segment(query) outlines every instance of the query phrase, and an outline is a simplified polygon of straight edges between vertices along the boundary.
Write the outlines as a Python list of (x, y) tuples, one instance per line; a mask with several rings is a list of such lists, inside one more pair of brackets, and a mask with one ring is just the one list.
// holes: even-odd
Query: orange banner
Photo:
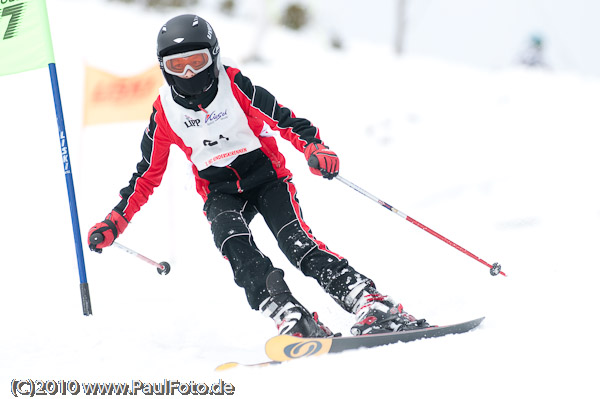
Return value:
[(158, 95), (158, 88), (164, 84), (164, 79), (158, 65), (138, 75), (126, 77), (120, 77), (86, 65), (85, 78), (84, 125), (89, 125), (127, 121), (142, 120), (148, 119), (152, 111), (152, 105)]

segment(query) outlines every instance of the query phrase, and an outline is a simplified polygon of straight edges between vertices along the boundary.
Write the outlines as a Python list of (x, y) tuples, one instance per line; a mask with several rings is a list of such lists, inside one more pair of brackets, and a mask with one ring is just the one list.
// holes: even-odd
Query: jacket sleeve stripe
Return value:
[[(143, 136), (141, 146), (142, 156), (142, 160), (137, 164), (136, 171), (130, 180), (129, 185), (123, 188), (120, 193), (122, 199), (114, 209), (119, 212), (129, 221), (130, 221), (143, 205), (147, 202), (149, 197), (160, 183), (167, 165), (169, 150), (169, 144), (162, 140), (156, 140), (156, 133), (160, 134), (156, 120), (158, 112), (156, 106), (150, 119), (150, 123)], [(158, 152), (156, 146), (162, 146)]]

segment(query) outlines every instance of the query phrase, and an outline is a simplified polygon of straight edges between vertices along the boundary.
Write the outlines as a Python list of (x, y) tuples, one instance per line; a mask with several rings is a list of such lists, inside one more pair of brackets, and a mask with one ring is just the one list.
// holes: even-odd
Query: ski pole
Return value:
[(493, 277), (499, 274), (506, 276), (506, 274), (501, 271), (501, 266), (498, 262), (491, 265), (467, 250), (448, 239), (407, 215), (361, 188), (341, 176), (337, 175), (336, 178), (343, 183), (389, 210), (395, 213), (411, 223), (417, 226), (458, 250), (485, 265), (490, 268), (490, 273)]
[[(146, 262), (156, 267), (159, 274), (164, 275), (168, 274), (170, 272), (171, 268), (169, 263), (164, 261), (159, 263), (115, 241), (113, 245), (121, 249), (127, 253), (133, 255)], [(104, 240), (104, 236), (100, 233), (93, 233), (90, 238), (91, 242), (95, 244), (99, 244)]]

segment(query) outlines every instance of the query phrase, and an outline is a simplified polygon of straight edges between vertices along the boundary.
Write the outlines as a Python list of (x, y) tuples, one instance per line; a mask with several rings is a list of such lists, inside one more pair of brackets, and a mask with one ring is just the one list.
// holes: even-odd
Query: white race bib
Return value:
[(193, 111), (179, 105), (173, 100), (170, 87), (166, 84), (160, 88), (161, 102), (167, 119), (172, 129), (192, 151), (191, 160), (200, 171), (211, 166), (224, 167), (230, 164), (240, 155), (253, 151), (261, 147), (260, 142), (248, 125), (247, 118), (233, 94), (229, 77), (223, 67), (220, 66), (217, 95), (210, 105), (203, 110)]

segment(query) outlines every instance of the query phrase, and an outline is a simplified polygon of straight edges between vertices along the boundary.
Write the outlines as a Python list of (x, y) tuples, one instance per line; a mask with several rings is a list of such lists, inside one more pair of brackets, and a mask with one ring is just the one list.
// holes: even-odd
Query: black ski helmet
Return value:
[[(161, 28), (157, 38), (157, 54), (160, 67), (168, 84), (176, 89), (178, 94), (186, 96), (196, 96), (201, 95), (217, 84), (219, 72), (218, 66), (220, 62), (220, 47), (216, 36), (210, 24), (199, 16), (191, 14), (185, 14), (173, 18), (166, 22)], [(163, 57), (169, 55), (181, 53), (198, 49), (209, 49), (213, 65), (189, 79), (182, 78), (169, 74), (164, 70)]]

